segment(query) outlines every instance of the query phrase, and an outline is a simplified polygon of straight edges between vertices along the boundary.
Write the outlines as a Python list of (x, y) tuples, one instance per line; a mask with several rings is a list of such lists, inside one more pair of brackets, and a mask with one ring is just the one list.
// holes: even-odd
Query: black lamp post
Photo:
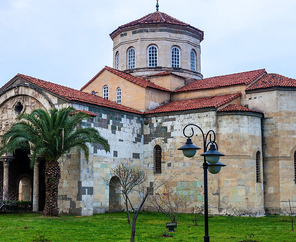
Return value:
[[(194, 127), (198, 128), (201, 132), (203, 140), (203, 154), (200, 155), (204, 157), (203, 167), (204, 171), (204, 198), (205, 220), (205, 231), (204, 242), (209, 242), (210, 240), (208, 229), (208, 184), (207, 169), (211, 174), (216, 174), (220, 171), (222, 166), (227, 166), (219, 161), (220, 156), (225, 156), (218, 151), (218, 146), (216, 142), (216, 134), (212, 129), (205, 134), (199, 126), (195, 124), (189, 124), (184, 127), (183, 131), (183, 135), (187, 138), (186, 144), (178, 149), (183, 151), (183, 154), (187, 157), (192, 157), (196, 154), (196, 150), (201, 149), (193, 144), (191, 138), (194, 134)], [(188, 126), (194, 126), (191, 129), (191, 135), (186, 135), (185, 131)]]

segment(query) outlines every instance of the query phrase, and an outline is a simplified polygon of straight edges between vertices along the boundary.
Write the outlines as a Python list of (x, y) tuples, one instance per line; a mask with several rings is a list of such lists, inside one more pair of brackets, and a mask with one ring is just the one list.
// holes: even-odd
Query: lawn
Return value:
[[(64, 241), (78, 241), (82, 242), (87, 241), (99, 241), (106, 242), (129, 241), (131, 228), (127, 223), (125, 213), (112, 213), (100, 214), (89, 217), (61, 216), (56, 218), (47, 218), (35, 213), (22, 213), (18, 214), (0, 214), (0, 241)], [(284, 216), (269, 216), (257, 218), (245, 217), (218, 216), (209, 219), (210, 235), (210, 242), (224, 242), (231, 241), (235, 242), (242, 241), (248, 241), (251, 235), (254, 235), (250, 241), (260, 241), (281, 242), (296, 241), (296, 232), (291, 232), (291, 218)], [(201, 221), (199, 226), (194, 226), (192, 222), (192, 215), (188, 214), (179, 214), (178, 227), (174, 233), (169, 233), (174, 237), (161, 237), (166, 230), (165, 223), (169, 221), (162, 214), (154, 213), (144, 212), (139, 215), (137, 224), (136, 237), (136, 242), (171, 241), (176, 241), (180, 242), (184, 241), (203, 241), (204, 230), (203, 221)]]

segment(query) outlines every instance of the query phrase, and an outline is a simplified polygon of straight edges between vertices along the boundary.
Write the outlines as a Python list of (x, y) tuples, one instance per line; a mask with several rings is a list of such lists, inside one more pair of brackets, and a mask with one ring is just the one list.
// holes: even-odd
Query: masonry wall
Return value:
[[(225, 166), (218, 175), (218, 186), (217, 193), (219, 204), (219, 213), (239, 215), (244, 214), (254, 214), (252, 215), (264, 214), (263, 172), (262, 153), (261, 124), (261, 115), (252, 113), (228, 113), (220, 112), (218, 116), (218, 140), (220, 147), (220, 149), (226, 156), (221, 159)], [(260, 163), (259, 178), (257, 181), (256, 166), (256, 153), (260, 151)]]
[[(119, 69), (124, 70), (128, 69), (127, 62), (127, 50), (132, 47), (135, 48), (136, 54), (136, 59), (135, 68), (145, 68), (148, 66), (147, 59), (147, 50), (150, 45), (156, 45), (158, 49), (158, 67), (171, 67), (171, 48), (174, 46), (178, 46), (181, 52), (180, 61), (180, 68), (186, 69), (190, 70), (190, 52), (193, 48), (197, 56), (196, 70), (195, 77), (200, 78), (201, 65), (200, 56), (200, 42), (198, 38), (192, 34), (186, 31), (174, 29), (169, 27), (159, 27), (154, 28), (150, 26), (129, 30), (128, 30), (115, 37), (113, 41), (113, 51), (114, 69), (115, 67), (116, 53), (119, 53)], [(152, 68), (150, 72), (153, 73), (154, 69)], [(148, 69), (146, 74), (149, 75)], [(191, 75), (195, 73), (191, 73)]]
[[(86, 163), (85, 159), (82, 157), (80, 168), (81, 195), (85, 208), (93, 206), (93, 213), (101, 213), (109, 210), (110, 189), (106, 182), (111, 180), (111, 170), (117, 165), (121, 163), (140, 167), (144, 169), (143, 165), (143, 147), (142, 130), (143, 120), (141, 116), (109, 109), (81, 106), (75, 105), (75, 108), (82, 110), (87, 110), (96, 114), (96, 117), (82, 123), (82, 126), (87, 127), (93, 127), (97, 129), (103, 137), (107, 138), (110, 145), (110, 153), (106, 153), (102, 148), (102, 147), (96, 144), (92, 144), (89, 163)], [(137, 203), (136, 194), (130, 196)], [(123, 207), (123, 202), (121, 201), (121, 207)], [(88, 189), (88, 195), (86, 190), (86, 189)]]
[(264, 135), (264, 168), (265, 200), (265, 208), (267, 213), (287, 213), (289, 206), (288, 201), (291, 201), (292, 206), (296, 206), (296, 191), (294, 165), (294, 155), (296, 148), (295, 144), (296, 140), (296, 93), (293, 91), (278, 89), (280, 90), (268, 90), (264, 92), (248, 93), (245, 101), (249, 106), (251, 108), (255, 108), (264, 111), (263, 127)]
[[(191, 113), (174, 113), (167, 115), (160, 115), (148, 118), (146, 126), (144, 124), (144, 156), (145, 164), (150, 171), (151, 176), (150, 180), (154, 182), (156, 187), (161, 181), (169, 179), (173, 190), (185, 199), (188, 199), (188, 206), (185, 208), (181, 208), (181, 211), (186, 212), (190, 212), (194, 206), (203, 206), (203, 170), (202, 166), (204, 158), (199, 155), (203, 153), (200, 149), (193, 158), (186, 158), (181, 151), (177, 149), (185, 144), (186, 139), (183, 135), (183, 128), (188, 124), (193, 123), (198, 125), (206, 132), (211, 129), (217, 130), (217, 126), (216, 111), (207, 111), (209, 112)], [(158, 174), (154, 173), (154, 167), (153, 150), (156, 145), (160, 145), (162, 149), (162, 173)], [(215, 195), (213, 195), (213, 189), (216, 189), (216, 178), (209, 175), (209, 187), (210, 191), (209, 199), (210, 207), (215, 209), (217, 204)], [(191, 137), (194, 144), (200, 147), (202, 146), (202, 137), (200, 132), (196, 127), (194, 130), (198, 136)], [(186, 129), (186, 134), (189, 135), (191, 131)], [(162, 193), (162, 187), (158, 190)]]

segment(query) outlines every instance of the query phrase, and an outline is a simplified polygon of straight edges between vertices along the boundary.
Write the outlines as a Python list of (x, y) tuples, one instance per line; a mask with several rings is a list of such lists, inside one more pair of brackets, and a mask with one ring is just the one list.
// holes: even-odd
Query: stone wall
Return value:
[[(180, 61), (180, 68), (186, 69), (190, 70), (190, 52), (192, 49), (196, 52), (197, 58), (196, 69), (196, 73), (191, 72), (191, 77), (200, 78), (201, 66), (200, 56), (201, 52), (199, 39), (195, 36), (186, 31), (178, 30), (169, 27), (157, 28), (148, 27), (146, 28), (141, 28), (129, 30), (119, 35), (113, 39), (113, 52), (114, 68), (116, 68), (116, 53), (119, 53), (119, 69), (124, 70), (128, 69), (127, 64), (127, 50), (131, 47), (135, 48), (136, 54), (136, 59), (135, 68), (145, 68), (148, 66), (147, 59), (147, 50), (150, 45), (156, 45), (158, 49), (158, 66), (163, 67), (171, 67), (171, 48), (175, 46), (179, 47), (181, 52)], [(154, 73), (155, 69), (151, 68), (150, 74)], [(149, 70), (144, 74), (149, 76)]]
[[(262, 146), (261, 131), (261, 115), (254, 113), (228, 113), (220, 112), (218, 118), (218, 139), (221, 150), (226, 156), (221, 159), (224, 164), (227, 164), (218, 175), (219, 189), (217, 189), (219, 200), (219, 213), (226, 214), (233, 214), (237, 215), (244, 214), (254, 214), (252, 215), (264, 214), (263, 177)], [(260, 160), (259, 177), (257, 181), (256, 166), (256, 153), (260, 151)]]
[(294, 157), (296, 137), (296, 93), (287, 89), (279, 89), (277, 90), (268, 90), (264, 92), (252, 92), (247, 94), (247, 100), (244, 101), (249, 105), (250, 108), (255, 108), (264, 111), (263, 127), (264, 141), (263, 143), (264, 147), (264, 175), (265, 207), (267, 213), (276, 213), (287, 212), (289, 206), (288, 202), (290, 199), (293, 204), (296, 204), (296, 191), (294, 165)]

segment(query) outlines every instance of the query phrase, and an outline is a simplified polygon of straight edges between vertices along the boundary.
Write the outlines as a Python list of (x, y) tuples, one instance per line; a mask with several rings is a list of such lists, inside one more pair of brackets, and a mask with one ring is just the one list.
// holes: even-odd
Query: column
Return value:
[(38, 210), (39, 212), (39, 167), (40, 163), (38, 162), (36, 162), (34, 166), (34, 171), (33, 188), (33, 211), (37, 212)]
[(4, 167), (3, 172), (3, 200), (9, 200), (9, 165), (10, 159), (5, 159), (3, 162), (3, 169)]

